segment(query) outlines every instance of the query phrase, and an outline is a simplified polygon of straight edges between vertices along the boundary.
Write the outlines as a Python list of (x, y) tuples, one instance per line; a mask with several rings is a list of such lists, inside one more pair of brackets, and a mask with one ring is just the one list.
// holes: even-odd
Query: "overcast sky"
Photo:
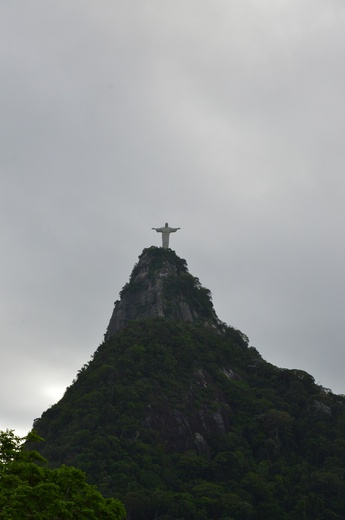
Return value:
[(76, 374), (101, 343), (117, 297), (144, 247), (161, 244), (161, 236), (150, 229), (168, 224), (182, 229), (171, 237), (171, 247), (188, 263), (190, 272), (211, 290), (218, 318), (244, 332), (266, 360), (278, 366), (305, 370), (315, 377), (315, 381), (337, 393), (345, 393), (344, 305), (345, 255), (344, 230), (345, 204), (345, 68), (345, 5), (343, 0), (135, 0), (128, 2), (114, 0), (13, 0), (0, 3), (1, 110), (0, 125), (1, 203), (1, 392), (0, 429), (13, 428), (23, 435), (32, 427), (32, 421), (59, 399)]

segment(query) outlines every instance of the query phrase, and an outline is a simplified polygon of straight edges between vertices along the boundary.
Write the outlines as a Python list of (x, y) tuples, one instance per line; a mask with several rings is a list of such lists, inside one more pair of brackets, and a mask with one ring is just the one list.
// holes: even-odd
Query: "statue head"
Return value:
[(165, 223), (165, 227), (168, 227), (168, 223)]

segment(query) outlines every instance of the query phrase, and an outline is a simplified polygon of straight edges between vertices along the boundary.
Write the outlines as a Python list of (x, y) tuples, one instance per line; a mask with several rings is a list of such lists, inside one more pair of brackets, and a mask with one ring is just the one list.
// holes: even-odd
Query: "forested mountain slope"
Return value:
[(38, 448), (53, 465), (71, 464), (86, 471), (90, 481), (98, 486), (103, 494), (119, 498), (125, 502), (129, 518), (133, 520), (274, 519), (345, 519), (345, 404), (344, 399), (315, 384), (311, 375), (299, 370), (280, 369), (264, 361), (242, 333), (220, 322), (213, 308), (209, 292), (188, 271), (186, 263), (170, 250), (151, 248), (144, 250), (117, 302), (103, 343), (94, 354), (93, 359), (82, 368), (60, 402), (48, 409), (35, 423), (35, 429), (47, 441)]

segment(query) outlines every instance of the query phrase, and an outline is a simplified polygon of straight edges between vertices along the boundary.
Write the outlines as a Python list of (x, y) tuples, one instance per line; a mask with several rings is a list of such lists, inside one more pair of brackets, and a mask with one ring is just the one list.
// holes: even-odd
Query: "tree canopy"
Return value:
[(46, 466), (46, 460), (36, 451), (24, 451), (24, 442), (29, 441), (36, 441), (41, 440), (33, 432), (23, 438), (16, 436), (12, 430), (0, 431), (0, 519), (13, 520), (26, 520), (31, 519), (42, 520), (122, 520), (126, 517), (124, 505), (118, 500), (111, 498), (104, 498), (96, 488), (87, 483), (85, 474), (79, 469), (63, 465), (59, 468), (51, 469)]

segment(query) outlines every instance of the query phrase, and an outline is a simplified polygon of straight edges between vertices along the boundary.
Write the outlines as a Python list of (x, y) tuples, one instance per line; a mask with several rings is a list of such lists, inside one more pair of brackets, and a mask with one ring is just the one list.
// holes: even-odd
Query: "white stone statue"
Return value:
[(162, 247), (166, 249), (169, 248), (169, 237), (170, 233), (176, 232), (178, 230), (182, 228), (173, 228), (168, 226), (168, 223), (165, 223), (165, 226), (160, 228), (152, 228), (152, 230), (156, 230), (156, 232), (158, 232), (162, 233)]

